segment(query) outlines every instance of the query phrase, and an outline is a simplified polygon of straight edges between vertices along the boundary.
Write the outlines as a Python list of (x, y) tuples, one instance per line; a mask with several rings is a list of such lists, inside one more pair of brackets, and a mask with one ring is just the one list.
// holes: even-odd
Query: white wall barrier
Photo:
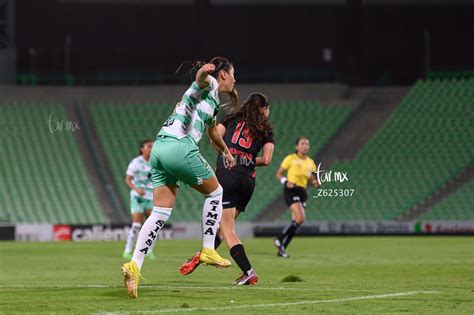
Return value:
[[(374, 221), (337, 221), (333, 222), (305, 222), (296, 233), (302, 236), (335, 235), (474, 235), (474, 221), (428, 221), (418, 222)], [(130, 225), (107, 225), (103, 224), (89, 225), (76, 225), (28, 224), (12, 224), (0, 222), (0, 240), (35, 241), (125, 241)], [(286, 223), (259, 223), (237, 222), (236, 227), (237, 233), (241, 238), (260, 237), (270, 237), (278, 235)], [(201, 223), (174, 223), (165, 225), (159, 234), (159, 239), (201, 239)]]
[(53, 224), (17, 224), (15, 231), (15, 241), (52, 241), (52, 234)]

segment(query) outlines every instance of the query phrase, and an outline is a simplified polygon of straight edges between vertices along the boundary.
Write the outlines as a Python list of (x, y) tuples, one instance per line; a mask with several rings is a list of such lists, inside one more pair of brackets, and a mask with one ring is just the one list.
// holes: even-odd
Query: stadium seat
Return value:
[(0, 123), (2, 127), (0, 168), (2, 173), (0, 188), (2, 195), (0, 199), (0, 220), (12, 222), (53, 223), (70, 223), (74, 224), (97, 223), (106, 223), (107, 219), (102, 211), (83, 162), (72, 129), (67, 129), (65, 123), (69, 121), (63, 105), (57, 104), (10, 103), (0, 105)]
[[(386, 122), (352, 161), (335, 163), (330, 169), (348, 172), (349, 182), (323, 184), (323, 188), (353, 188), (355, 192), (353, 197), (320, 198), (308, 204), (307, 220), (393, 220), (431, 195), (474, 161), (474, 126), (472, 122), (474, 115), (474, 79), (455, 79), (420, 80), (395, 110)], [(448, 201), (425, 215), (431, 219), (457, 217), (442, 213), (452, 201)], [(287, 220), (290, 214), (286, 213), (281, 218)], [(463, 214), (458, 217), (470, 217)]]
[(441, 220), (464, 221), (470, 221), (474, 220), (474, 179), (471, 180), (454, 193), (443, 200), (430, 210), (419, 217), (418, 220)]
[[(310, 154), (314, 154), (321, 149), (344, 121), (352, 110), (351, 106), (325, 106), (316, 101), (283, 101), (272, 103), (270, 119), (274, 127), (276, 148), (271, 166), (257, 169), (257, 183), (255, 192), (245, 214), (239, 220), (251, 220), (281, 193), (281, 187), (275, 179), (274, 175), (284, 157), (294, 150), (294, 142), (301, 135), (305, 135), (311, 139), (312, 146)], [(124, 178), (127, 165), (132, 158), (138, 154), (138, 142), (142, 139), (148, 138), (153, 139), (163, 123), (173, 110), (173, 104), (118, 104), (114, 103), (104, 104), (96, 103), (89, 106), (95, 128), (118, 189), (125, 203), (129, 204), (129, 191), (124, 182)], [(171, 221), (201, 221), (202, 196), (187, 186), (181, 188)], [(203, 139), (199, 145), (202, 154), (213, 167), (216, 162), (216, 152), (207, 139)]]

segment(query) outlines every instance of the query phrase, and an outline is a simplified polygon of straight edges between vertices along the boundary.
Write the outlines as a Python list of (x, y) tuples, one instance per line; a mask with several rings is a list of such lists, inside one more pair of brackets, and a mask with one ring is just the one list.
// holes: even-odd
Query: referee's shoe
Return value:
[(286, 254), (285, 248), (278, 238), (274, 239), (274, 244), (278, 251), (276, 255), (284, 258), (289, 258), (289, 254), (287, 252)]

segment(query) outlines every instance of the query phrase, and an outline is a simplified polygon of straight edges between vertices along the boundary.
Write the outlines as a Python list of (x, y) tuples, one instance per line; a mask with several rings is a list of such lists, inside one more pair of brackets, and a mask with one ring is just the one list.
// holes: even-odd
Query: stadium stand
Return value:
[(439, 203), (429, 211), (423, 214), (418, 218), (421, 220), (447, 220), (470, 221), (474, 220), (474, 179), (471, 180), (454, 193)]
[[(474, 115), (474, 79), (463, 79), (437, 80), (420, 80), (392, 114), (385, 124), (351, 162), (338, 162), (332, 165), (331, 170), (347, 172), (349, 181), (341, 183), (323, 183), (323, 188), (331, 189), (354, 189), (353, 197), (322, 197), (310, 200), (307, 213), (307, 220), (393, 220), (426, 198), (474, 162), (474, 127), (472, 123)], [(436, 210), (428, 216), (435, 219), (439, 213), (440, 219), (446, 216), (441, 214), (441, 210)], [(287, 211), (281, 218), (287, 220), (289, 215)], [(452, 197), (456, 200), (463, 197)]]
[(250, 211), (245, 214), (245, 220), (252, 220), (280, 194), (282, 193), (282, 187), (275, 178), (275, 174), (285, 156), (293, 152), (296, 140), (300, 136), (305, 136), (310, 139), (311, 145), (309, 155), (312, 156), (324, 147), (328, 141), (337, 131), (348, 117), (353, 110), (353, 106), (326, 106), (316, 101), (302, 101), (300, 102), (284, 102), (274, 103), (271, 108), (270, 119), (274, 127), (276, 145), (272, 163), (268, 168), (257, 169), (257, 180), (255, 193), (248, 207)]
[[(255, 217), (271, 200), (281, 193), (281, 189), (274, 177), (275, 172), (284, 156), (293, 151), (296, 138), (301, 135), (307, 135), (312, 141), (311, 153), (317, 152), (338, 129), (352, 111), (352, 106), (326, 106), (316, 101), (285, 101), (283, 102), (272, 102), (270, 118), (274, 128), (277, 146), (271, 167), (257, 170), (257, 187), (253, 198), (246, 213), (241, 219), (248, 221)], [(130, 160), (138, 154), (138, 141), (147, 138), (154, 139), (156, 133), (173, 109), (171, 105), (146, 103), (148, 104), (92, 103), (90, 107), (91, 116), (100, 142), (121, 196), (127, 206), (129, 201), (129, 191), (124, 183), (125, 170)], [(188, 187), (182, 187), (171, 220), (178, 221), (199, 221), (201, 217), (201, 195)], [(200, 142), (200, 150), (211, 166), (215, 166), (216, 152), (207, 139)]]
[(50, 103), (5, 103), (0, 105), (1, 149), (0, 167), (2, 180), (0, 182), (0, 220), (9, 222), (58, 223), (82, 224), (89, 223), (104, 223), (108, 221), (103, 212), (96, 197), (74, 137), (74, 124), (68, 120), (67, 114), (63, 105)]

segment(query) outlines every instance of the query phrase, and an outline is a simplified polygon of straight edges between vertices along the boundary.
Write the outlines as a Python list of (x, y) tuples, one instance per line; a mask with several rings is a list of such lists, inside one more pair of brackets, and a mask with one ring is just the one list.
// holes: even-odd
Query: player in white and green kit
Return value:
[(180, 182), (187, 184), (203, 194), (205, 198), (202, 215), (202, 246), (200, 258), (202, 263), (222, 267), (228, 267), (231, 263), (222, 257), (215, 251), (214, 244), (222, 213), (222, 196), (223, 190), (210, 166), (201, 155), (197, 145), (205, 132), (213, 143), (222, 153), (226, 161), (226, 167), (231, 168), (235, 163), (233, 158), (216, 127), (215, 120), (220, 104), (219, 93), (228, 93), (231, 98), (231, 106), (236, 106), (238, 102), (236, 92), (234, 88), (235, 83), (233, 66), (226, 58), (216, 57), (206, 64), (200, 63), (194, 67), (198, 69), (195, 80), (185, 93), (172, 114), (166, 121), (158, 134), (152, 150), (150, 160), (153, 185), (153, 210), (141, 228), (131, 262), (123, 265), (124, 280), (129, 294), (136, 299), (141, 269), (145, 255), (152, 249), (159, 231), (170, 217)]
[[(132, 251), (136, 241), (143, 222), (144, 216), (148, 217), (152, 211), (153, 203), (153, 192), (152, 194), (153, 186), (151, 176), (151, 166), (149, 161), (153, 142), (152, 140), (144, 140), (140, 142), (139, 149), (139, 156), (135, 157), (128, 165), (126, 173), (125, 182), (130, 189), (130, 206), (132, 218), (132, 224), (128, 234), (127, 240), (124, 252), (122, 253), (123, 258), (132, 259)], [(151, 250), (146, 256), (147, 258), (154, 259), (156, 258)]]

